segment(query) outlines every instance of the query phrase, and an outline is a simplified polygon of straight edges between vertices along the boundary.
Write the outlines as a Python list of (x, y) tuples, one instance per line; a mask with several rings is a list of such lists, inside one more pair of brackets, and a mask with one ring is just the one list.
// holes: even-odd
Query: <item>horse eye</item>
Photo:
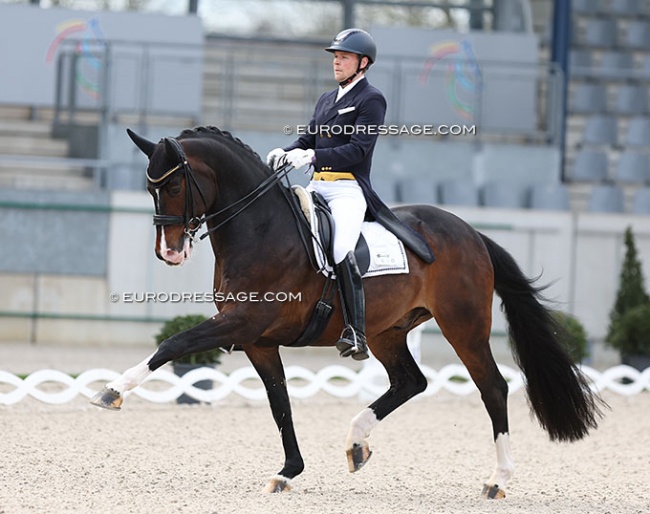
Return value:
[(181, 191), (181, 183), (180, 178), (176, 178), (171, 180), (167, 188), (167, 191), (170, 196), (177, 196)]

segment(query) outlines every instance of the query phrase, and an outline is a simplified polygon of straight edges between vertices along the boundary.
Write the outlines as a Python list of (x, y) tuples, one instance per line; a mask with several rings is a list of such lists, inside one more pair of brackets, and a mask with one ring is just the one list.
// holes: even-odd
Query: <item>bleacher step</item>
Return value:
[(32, 156), (46, 157), (66, 157), (68, 153), (68, 146), (67, 141), (50, 139), (50, 138), (25, 135), (22, 136), (16, 135), (11, 136), (7, 135), (0, 136), (0, 154), (8, 154)]

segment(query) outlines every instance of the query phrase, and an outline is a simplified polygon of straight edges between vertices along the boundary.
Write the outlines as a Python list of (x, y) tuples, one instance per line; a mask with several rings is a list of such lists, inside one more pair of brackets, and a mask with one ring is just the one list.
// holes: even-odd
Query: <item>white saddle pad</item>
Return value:
[[(409, 272), (408, 260), (403, 243), (392, 233), (380, 224), (376, 222), (363, 222), (362, 233), (370, 250), (370, 263), (368, 271), (363, 276), (364, 278), (389, 274), (405, 274)], [(300, 201), (302, 209), (310, 223), (312, 233), (314, 237), (313, 244), (317, 261), (322, 273), (326, 275), (332, 272), (332, 268), (327, 262), (323, 252), (318, 229), (318, 219), (316, 215), (311, 194), (303, 186), (293, 185), (293, 189)]]

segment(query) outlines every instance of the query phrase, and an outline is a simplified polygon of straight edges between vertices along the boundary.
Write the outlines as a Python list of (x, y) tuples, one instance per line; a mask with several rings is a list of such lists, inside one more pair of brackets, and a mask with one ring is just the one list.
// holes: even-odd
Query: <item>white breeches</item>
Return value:
[(322, 181), (311, 181), (306, 189), (310, 191), (315, 191), (321, 194), (330, 207), (334, 221), (333, 257), (336, 264), (340, 263), (350, 251), (354, 251), (361, 232), (367, 206), (363, 193), (356, 180), (341, 180), (332, 182)]

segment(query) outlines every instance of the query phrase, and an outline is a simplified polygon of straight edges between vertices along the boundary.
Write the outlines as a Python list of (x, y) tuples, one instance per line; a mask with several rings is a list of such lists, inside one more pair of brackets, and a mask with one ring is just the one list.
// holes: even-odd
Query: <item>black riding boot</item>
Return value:
[(335, 271), (342, 301), (345, 327), (336, 345), (342, 357), (352, 356), (354, 360), (363, 360), (369, 358), (365, 334), (365, 299), (361, 275), (353, 252), (349, 252), (343, 261), (335, 266)]

